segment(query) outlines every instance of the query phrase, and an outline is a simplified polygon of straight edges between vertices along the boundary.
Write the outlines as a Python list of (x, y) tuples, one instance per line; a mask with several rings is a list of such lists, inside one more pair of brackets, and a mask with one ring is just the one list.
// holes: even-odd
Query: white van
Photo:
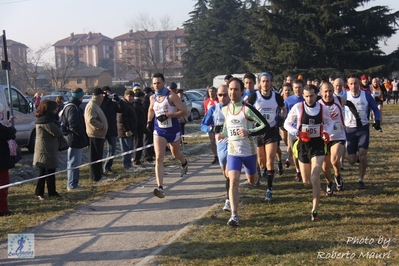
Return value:
[[(14, 124), (17, 131), (15, 140), (20, 147), (25, 147), (32, 153), (34, 152), (35, 138), (36, 138), (35, 123), (36, 119), (34, 115), (34, 110), (32, 106), (25, 97), (18, 89), (11, 85), (11, 98), (14, 120)], [(0, 85), (0, 102), (5, 108), (4, 114), (3, 123), (11, 116), (10, 109), (8, 102), (8, 95), (9, 91), (7, 85)]]

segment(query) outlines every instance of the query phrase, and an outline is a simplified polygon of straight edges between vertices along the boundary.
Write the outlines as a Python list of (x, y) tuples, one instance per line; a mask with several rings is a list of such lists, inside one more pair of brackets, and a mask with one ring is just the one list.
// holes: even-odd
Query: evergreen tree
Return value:
[(308, 0), (304, 1), (292, 0), (270, 0), (268, 5), (261, 6), (254, 14), (256, 18), (255, 23), (249, 27), (254, 36), (252, 44), (254, 52), (252, 59), (249, 63), (252, 68), (271, 69), (278, 73), (289, 74), (297, 74), (306, 72), (321, 77), (333, 72), (340, 72), (346, 74), (353, 71), (361, 73), (376, 74), (383, 72), (385, 67), (382, 60), (382, 53), (378, 45), (379, 41), (390, 37), (397, 31), (394, 27), (399, 15), (399, 11), (392, 13), (386, 6), (376, 6), (362, 10), (358, 9), (369, 0), (358, 1), (348, 0), (331, 1), (327, 0)]
[[(195, 6), (195, 10), (190, 13), (191, 17), (184, 25), (185, 29), (188, 34), (186, 40), (187, 50), (183, 55), (183, 62), (185, 70), (184, 76), (186, 86), (197, 87), (203, 87), (212, 82), (214, 76), (222, 74), (237, 73), (245, 71), (245, 66), (244, 61), (249, 57), (251, 53), (249, 40), (245, 38), (246, 25), (249, 23), (246, 11), (246, 7), (241, 0), (199, 0)], [(258, 2), (256, 1), (246, 1), (249, 2)]]

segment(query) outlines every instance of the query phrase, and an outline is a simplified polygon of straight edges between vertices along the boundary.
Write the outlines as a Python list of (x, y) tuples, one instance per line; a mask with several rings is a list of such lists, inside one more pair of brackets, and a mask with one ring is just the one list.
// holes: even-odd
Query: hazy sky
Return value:
[[(7, 39), (11, 39), (25, 44), (32, 49), (36, 49), (47, 43), (53, 44), (57, 41), (67, 37), (73, 32), (76, 34), (90, 32), (100, 32), (104, 35), (113, 38), (129, 31), (128, 22), (140, 13), (157, 18), (167, 15), (171, 18), (174, 27), (181, 27), (182, 23), (189, 19), (189, 12), (193, 10), (196, 0), (113, 0), (109, 1), (101, 0), (0, 0), (0, 8), (1, 12), (0, 19), (0, 36), (5, 29)], [(370, 2), (367, 6), (378, 5), (385, 5), (394, 11), (399, 10), (399, 0), (376, 0)], [(389, 53), (397, 49), (399, 42), (399, 32), (396, 35), (388, 40), (388, 46), (381, 45), (381, 48), (384, 52)], [(48, 57), (54, 57), (54, 51), (53, 49), (48, 52)]]

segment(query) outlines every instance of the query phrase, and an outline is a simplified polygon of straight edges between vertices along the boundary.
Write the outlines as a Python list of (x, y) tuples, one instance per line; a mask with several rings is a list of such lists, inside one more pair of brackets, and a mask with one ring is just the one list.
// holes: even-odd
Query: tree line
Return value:
[(351, 0), (273, 0), (269, 1), (249, 0), (197, 0), (189, 19), (183, 24), (188, 35), (186, 38), (187, 50), (183, 55), (184, 75), (185, 84), (191, 87), (202, 87), (210, 83), (216, 75), (236, 73), (272, 71), (278, 78), (288, 75), (302, 75), (306, 77), (322, 78), (330, 75), (345, 76), (351, 73), (363, 73), (375, 76), (388, 76), (399, 68), (399, 49), (388, 55), (380, 50), (379, 41), (386, 41), (397, 32), (399, 11), (392, 12), (387, 6), (374, 6), (364, 9), (364, 5), (370, 0), (355, 1)]

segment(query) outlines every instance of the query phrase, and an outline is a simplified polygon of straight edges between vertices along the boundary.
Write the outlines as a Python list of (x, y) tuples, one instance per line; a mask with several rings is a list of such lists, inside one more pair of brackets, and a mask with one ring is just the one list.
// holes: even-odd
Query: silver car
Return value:
[(191, 91), (185, 91), (185, 93), (192, 103), (192, 108), (190, 114), (193, 120), (199, 119), (204, 116), (204, 99), (196, 93)]

